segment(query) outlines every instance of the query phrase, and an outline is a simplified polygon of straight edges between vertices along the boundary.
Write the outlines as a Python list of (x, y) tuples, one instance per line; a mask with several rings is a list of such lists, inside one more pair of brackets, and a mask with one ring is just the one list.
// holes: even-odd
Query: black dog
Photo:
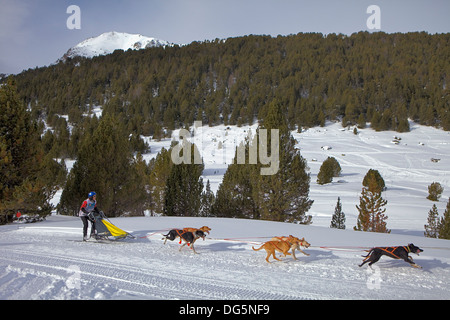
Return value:
[(166, 235), (162, 235), (166, 238), (162, 238), (165, 240), (164, 243), (165, 244), (167, 240), (173, 241), (177, 238), (180, 238), (180, 245), (182, 241), (182, 239), (185, 243), (180, 247), (179, 252), (186, 244), (190, 245), (194, 253), (197, 253), (194, 248), (194, 244), (195, 242), (198, 238), (202, 238), (204, 239), (206, 235), (205, 235), (203, 231), (199, 230), (197, 230), (194, 232), (185, 231), (178, 229), (172, 229)]
[(382, 255), (386, 255), (392, 258), (397, 259), (402, 259), (406, 262), (410, 263), (414, 267), (419, 268), (423, 268), (413, 262), (413, 260), (408, 254), (411, 252), (419, 255), (420, 252), (424, 251), (413, 244), (408, 244), (407, 246), (391, 247), (378, 247), (372, 248), (366, 256), (362, 256), (365, 258), (362, 263), (359, 267), (363, 266), (365, 263), (370, 262), (369, 267), (380, 259)]

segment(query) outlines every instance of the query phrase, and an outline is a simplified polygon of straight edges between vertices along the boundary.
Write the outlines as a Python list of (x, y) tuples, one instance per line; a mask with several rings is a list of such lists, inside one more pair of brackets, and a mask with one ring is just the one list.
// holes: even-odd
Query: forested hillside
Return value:
[(160, 135), (163, 127), (172, 129), (192, 124), (194, 120), (202, 120), (204, 124), (244, 124), (264, 119), (269, 103), (275, 99), (282, 105), (289, 127), (323, 125), (326, 119), (342, 121), (343, 125), (356, 124), (363, 126), (369, 121), (376, 130), (409, 131), (407, 117), (419, 123), (450, 130), (450, 98), (448, 85), (450, 81), (450, 35), (420, 33), (394, 34), (361, 32), (350, 36), (332, 34), (326, 35), (312, 33), (273, 37), (269, 36), (250, 36), (192, 43), (185, 46), (162, 47), (136, 51), (116, 51), (112, 54), (91, 59), (76, 58), (47, 67), (27, 70), (15, 77), (19, 95), (33, 111), (33, 117), (45, 117), (49, 126), (58, 127), (59, 115), (69, 115), (69, 121), (77, 127), (81, 123), (83, 113), (89, 112), (94, 106), (103, 106), (104, 113), (113, 113), (123, 120), (127, 131), (144, 135)]
[[(53, 209), (49, 201), (59, 188), (64, 189), (58, 211), (68, 214), (75, 214), (88, 189), (104, 194), (103, 208), (111, 217), (125, 213), (142, 215), (145, 210), (160, 212), (168, 208), (187, 207), (182, 203), (170, 202), (170, 192), (176, 192), (177, 182), (188, 176), (199, 185), (201, 171), (189, 172), (180, 167), (173, 171), (164, 152), (147, 166), (140, 155), (149, 151), (141, 136), (153, 136), (156, 140), (176, 128), (191, 126), (196, 119), (206, 124), (243, 125), (258, 121), (264, 127), (281, 129), (283, 150), (278, 174), (273, 177), (250, 178), (251, 184), (243, 184), (240, 193), (246, 204), (230, 202), (241, 177), (254, 177), (255, 166), (229, 167), (215, 205), (209, 200), (200, 210), (224, 211), (238, 205), (245, 216), (283, 221), (291, 219), (309, 224), (310, 218), (306, 213), (313, 202), (308, 198), (310, 177), (307, 173), (305, 160), (296, 152), (288, 133), (296, 128), (324, 125), (326, 119), (341, 121), (343, 126), (356, 125), (363, 128), (368, 121), (375, 130), (409, 131), (408, 117), (418, 123), (450, 130), (450, 97), (448, 88), (450, 73), (450, 34), (430, 35), (426, 33), (393, 34), (361, 32), (350, 36), (341, 35), (303, 34), (284, 36), (250, 36), (192, 43), (185, 46), (170, 46), (123, 52), (118, 50), (111, 54), (90, 59), (78, 57), (46, 67), (28, 70), (0, 81), (0, 120), (4, 133), (0, 137), (1, 170), (0, 193), (0, 223), (9, 222), (17, 211), (46, 215)], [(208, 199), (212, 194), (190, 186), (185, 189), (197, 190), (195, 195), (187, 195), (186, 199)], [(56, 159), (77, 159), (67, 178), (64, 162)], [(292, 171), (296, 172), (290, 185), (280, 184)], [(199, 211), (200, 200), (193, 204), (191, 212)], [(279, 198), (272, 201), (264, 190)], [(102, 117), (90, 116), (102, 109)], [(165, 214), (178, 214), (176, 208)], [(283, 207), (279, 204), (286, 203), (291, 207)]]

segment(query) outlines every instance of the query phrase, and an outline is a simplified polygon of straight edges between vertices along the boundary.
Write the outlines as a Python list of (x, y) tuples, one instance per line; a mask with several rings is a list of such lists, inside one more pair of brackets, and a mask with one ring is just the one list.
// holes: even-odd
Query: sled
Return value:
[(94, 224), (95, 226), (96, 232), (95, 236), (96, 240), (117, 240), (124, 239), (128, 238), (135, 239), (135, 237), (129, 233), (119, 228), (110, 222), (102, 211), (97, 213), (92, 211), (90, 218), (94, 220)]

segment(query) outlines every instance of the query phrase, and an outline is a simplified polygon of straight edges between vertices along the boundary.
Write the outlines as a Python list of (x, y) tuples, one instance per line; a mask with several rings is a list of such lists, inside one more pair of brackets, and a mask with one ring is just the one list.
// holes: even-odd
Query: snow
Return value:
[(131, 34), (113, 31), (104, 33), (96, 37), (93, 37), (85, 40), (68, 50), (63, 59), (72, 58), (76, 56), (80, 56), (88, 58), (92, 58), (96, 56), (110, 54), (117, 50), (122, 50), (127, 51), (128, 49), (137, 50), (151, 47), (166, 46), (170, 44), (166, 41), (157, 39), (152, 37), (148, 37), (138, 34)]
[[(51, 216), (43, 223), (2, 226), (0, 234), (0, 299), (148, 299), (231, 300), (354, 299), (450, 299), (450, 241), (406, 235), (368, 233), (275, 222), (219, 218), (147, 217), (110, 219), (114, 224), (132, 233), (138, 238), (111, 243), (79, 242), (82, 233), (81, 222), (78, 217)], [(290, 234), (305, 238), (312, 246), (304, 250), (309, 256), (297, 252), (297, 262), (289, 256), (269, 264), (265, 261), (266, 251), (253, 251), (252, 246), (258, 247), (273, 236)], [(405, 245), (411, 242), (425, 250), (420, 256), (414, 256), (414, 261), (424, 269), (413, 268), (403, 261), (383, 257), (371, 270), (366, 266), (359, 268), (365, 248), (376, 246)], [(199, 239), (195, 244), (197, 255), (186, 246), (180, 251), (178, 241), (163, 243), (161, 235), (171, 228), (200, 227), (204, 225), (211, 227), (211, 232), (204, 241)]]
[[(112, 218), (114, 224), (136, 236), (137, 238), (113, 243), (78, 242), (82, 236), (82, 224), (79, 218), (54, 215), (39, 223), (0, 226), (0, 299), (196, 299), (200, 300), (337, 299), (450, 299), (450, 242), (446, 240), (425, 238), (423, 233), (429, 209), (436, 203), (441, 217), (447, 203), (450, 187), (450, 133), (411, 122), (411, 133), (377, 132), (369, 128), (359, 130), (358, 135), (353, 134), (353, 128), (343, 128), (338, 123), (329, 123), (324, 127), (292, 132), (303, 157), (308, 161), (311, 176), (310, 197), (315, 202), (308, 213), (313, 216), (313, 224), (308, 226), (276, 222), (218, 218), (154, 217)], [(197, 127), (193, 139), (198, 145), (205, 164), (204, 183), (209, 178), (213, 192), (217, 190), (237, 145), (250, 133), (255, 135), (257, 126), (237, 126)], [(357, 215), (355, 205), (359, 203), (363, 177), (370, 168), (378, 170), (386, 181), (387, 190), (382, 194), (387, 201), (387, 227), (393, 230), (390, 235), (352, 231)], [(265, 251), (253, 251), (252, 246), (258, 247), (273, 236), (290, 235), (306, 239), (312, 246), (305, 250), (309, 256), (296, 252), (297, 262), (289, 256), (267, 264)], [(398, 246), (413, 243), (425, 251), (418, 256), (413, 255), (414, 261), (424, 269), (415, 269), (403, 261), (383, 257), (371, 269), (366, 266), (359, 268), (364, 250), (376, 246)], [(212, 231), (205, 241), (200, 240), (195, 244), (197, 255), (186, 246), (180, 252), (177, 240), (163, 245), (162, 234), (172, 228), (199, 227), (204, 225), (211, 227)], [(317, 174), (322, 163), (329, 156), (336, 157), (342, 168), (342, 175), (329, 184), (321, 185), (316, 184)], [(330, 229), (329, 224), (339, 195), (346, 217), (347, 230)], [(445, 188), (440, 202), (432, 202), (426, 199), (428, 187), (435, 180)], [(171, 139), (155, 141), (147, 137), (152, 152), (143, 156), (148, 162), (164, 147), (169, 148)], [(66, 160), (68, 170), (72, 167), (74, 160)], [(61, 191), (53, 199), (54, 204), (58, 203)], [(179, 130), (174, 130), (173, 139), (178, 138)], [(392, 144), (394, 135), (400, 143)], [(433, 163), (432, 158), (442, 160)], [(323, 150), (322, 145), (332, 149)]]
[[(429, 209), (436, 204), (442, 216), (450, 194), (450, 132), (417, 124), (410, 121), (411, 132), (401, 133), (390, 131), (376, 132), (370, 128), (359, 129), (357, 136), (353, 132), (353, 127), (343, 129), (340, 123), (327, 122), (325, 127), (315, 127), (302, 132), (292, 131), (292, 135), (299, 142), (296, 146), (307, 161), (311, 177), (310, 192), (309, 196), (314, 202), (308, 213), (313, 216), (312, 222), (316, 226), (329, 227), (332, 215), (337, 202), (337, 197), (341, 197), (342, 207), (347, 219), (346, 224), (347, 228), (355, 227), (358, 214), (356, 207), (359, 203), (363, 178), (370, 169), (378, 170), (385, 181), (387, 189), (382, 196), (388, 201), (386, 213), (388, 215), (387, 226), (393, 233), (423, 235)], [(234, 156), (236, 146), (248, 136), (255, 136), (258, 125), (247, 126), (198, 126), (190, 140), (197, 145), (205, 165), (203, 175), (204, 185), (209, 178), (212, 192), (217, 192), (227, 168)], [(322, 164), (329, 156), (336, 158), (342, 169), (341, 176), (333, 179), (332, 183), (324, 185), (317, 184), (317, 175)], [(169, 149), (172, 140), (178, 140), (180, 130), (173, 130), (171, 139), (165, 139), (159, 142), (151, 139), (146, 139), (151, 148), (151, 153), (144, 155), (144, 159), (148, 161), (156, 156), (163, 147)], [(439, 202), (433, 202), (427, 199), (428, 187), (432, 182), (438, 182), (444, 187), (444, 192)], [(400, 138), (398, 144), (392, 144), (393, 137)], [(432, 162), (432, 158), (442, 159), (438, 162)]]

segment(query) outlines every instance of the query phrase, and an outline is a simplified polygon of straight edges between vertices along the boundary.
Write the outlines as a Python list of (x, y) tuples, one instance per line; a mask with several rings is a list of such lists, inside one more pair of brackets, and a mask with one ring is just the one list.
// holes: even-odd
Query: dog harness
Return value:
[[(182, 242), (182, 235), (186, 233), (187, 231), (176, 229), (177, 232), (180, 238), (179, 244), (183, 243)], [(190, 246), (190, 244), (191, 243), (187, 242), (187, 245)]]
[[(283, 250), (278, 247), (275, 243), (275, 241), (272, 241), (272, 243), (276, 248), (277, 249), (281, 252), (283, 252)], [(282, 239), (278, 240), (281, 242), (285, 242), (286, 243), (290, 246), (292, 246), (292, 242), (291, 244), (290, 242), (286, 240), (280, 240)], [(278, 236), (277, 238), (279, 238)]]
[[(402, 259), (400, 257), (393, 253), (395, 250), (399, 248), (399, 246), (395, 247), (389, 247), (385, 248), (381, 247), (378, 248), (388, 253), (398, 259)], [(409, 246), (402, 246), (407, 252), (408, 253), (412, 252), (410, 251)], [(388, 249), (392, 249), (393, 250), (388, 250)]]

